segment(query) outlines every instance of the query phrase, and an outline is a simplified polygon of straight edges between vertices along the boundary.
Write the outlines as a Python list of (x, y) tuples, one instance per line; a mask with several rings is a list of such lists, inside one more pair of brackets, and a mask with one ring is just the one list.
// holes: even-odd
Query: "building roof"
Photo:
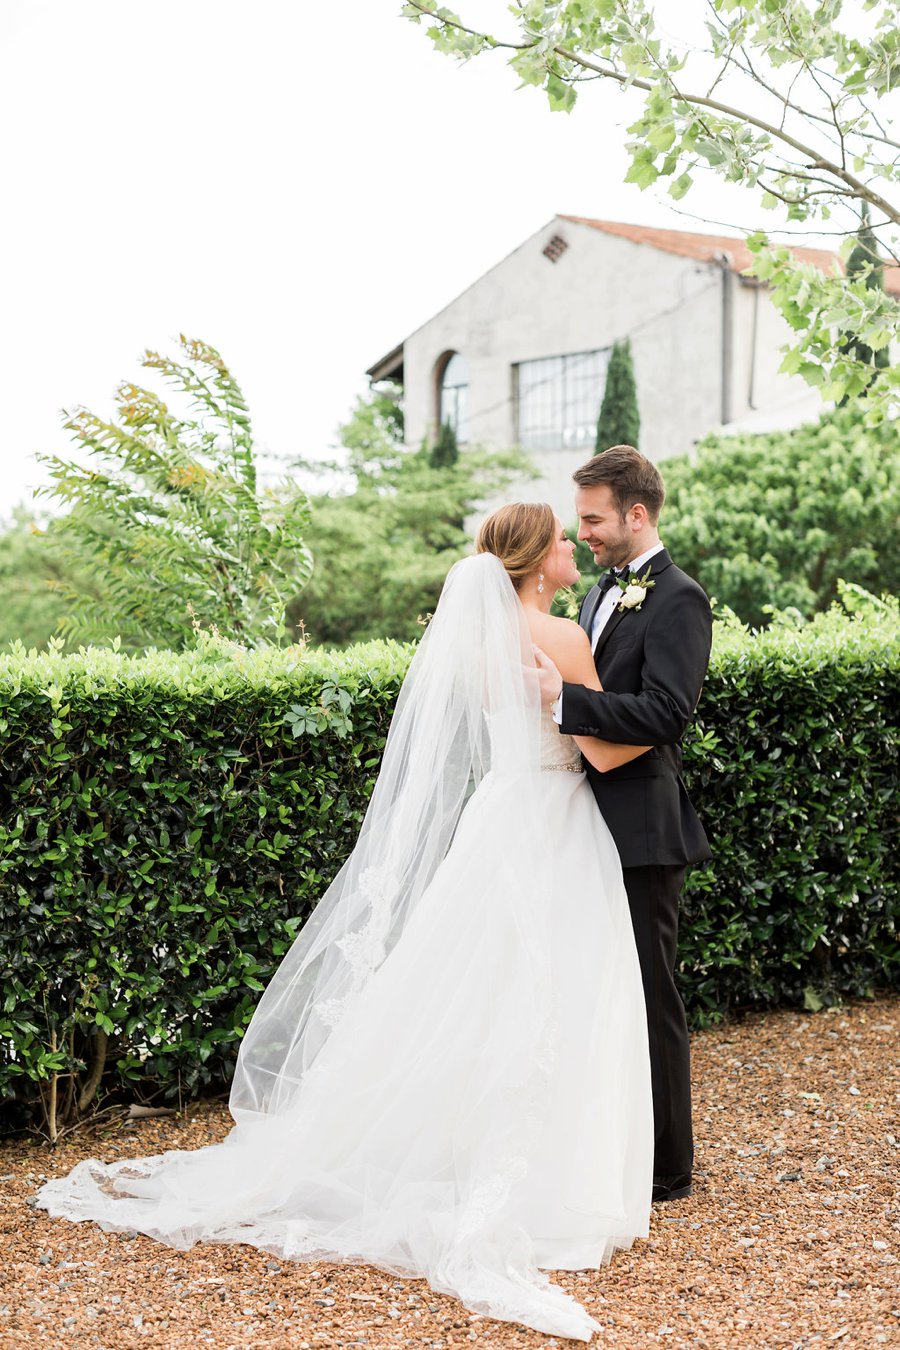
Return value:
[[(648, 244), (659, 250), (705, 262), (718, 261), (723, 253), (728, 254), (732, 271), (741, 273), (751, 266), (753, 256), (744, 239), (734, 236), (705, 234), (601, 220), (561, 214), (559, 219), (587, 226), (607, 234), (619, 236), (637, 244)], [(825, 272), (829, 271), (835, 261), (841, 264), (837, 254), (825, 249), (792, 246), (791, 251), (799, 261), (809, 263)], [(884, 268), (885, 289), (894, 294), (900, 294), (900, 267), (887, 264)]]
[[(602, 220), (571, 215), (558, 215), (553, 219), (586, 226), (604, 233), (624, 238), (636, 244), (645, 244), (662, 251), (703, 262), (720, 262), (724, 253), (728, 255), (730, 268), (736, 273), (741, 274), (752, 264), (753, 256), (744, 239), (736, 236), (707, 234)], [(403, 342), (366, 371), (372, 382), (394, 379), (402, 382), (404, 347)], [(824, 249), (791, 246), (791, 250), (798, 260), (811, 264), (827, 273), (835, 261), (841, 265), (838, 254)], [(900, 266), (886, 264), (883, 270), (885, 289), (891, 294), (900, 295)]]
[(401, 343), (385, 356), (379, 359), (374, 365), (367, 369), (366, 373), (372, 382), (389, 381), (403, 382), (404, 343)]

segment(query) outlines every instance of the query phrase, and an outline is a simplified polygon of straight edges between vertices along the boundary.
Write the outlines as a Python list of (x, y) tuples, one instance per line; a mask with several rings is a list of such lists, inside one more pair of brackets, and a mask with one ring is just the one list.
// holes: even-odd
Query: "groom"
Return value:
[(574, 473), (580, 540), (587, 542), (599, 567), (609, 570), (585, 597), (578, 619), (591, 641), (602, 692), (564, 683), (554, 663), (538, 652), (543, 702), (550, 704), (562, 732), (652, 748), (636, 760), (603, 774), (586, 764), (587, 776), (620, 855), (641, 968), (648, 1019), (655, 1133), (653, 1200), (676, 1199), (690, 1195), (693, 1154), (690, 1088), (689, 1040), (684, 1008), (674, 980), (679, 898), (687, 865), (710, 857), (707, 839), (681, 780), (681, 739), (696, 706), (708, 664), (712, 625), (709, 601), (700, 586), (674, 565), (658, 536), (657, 525), (665, 494), (662, 479), (655, 465), (630, 446), (616, 446), (594, 457)]

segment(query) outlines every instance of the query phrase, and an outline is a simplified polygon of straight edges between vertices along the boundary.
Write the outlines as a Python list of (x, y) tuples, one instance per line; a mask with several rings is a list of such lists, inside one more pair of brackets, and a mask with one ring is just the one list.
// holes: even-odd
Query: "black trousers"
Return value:
[(686, 868), (681, 866), (656, 865), (626, 868), (623, 872), (641, 968), (648, 1021), (655, 1136), (654, 1177), (667, 1177), (691, 1173), (693, 1162), (689, 1037), (684, 1007), (674, 980), (678, 927), (678, 903)]

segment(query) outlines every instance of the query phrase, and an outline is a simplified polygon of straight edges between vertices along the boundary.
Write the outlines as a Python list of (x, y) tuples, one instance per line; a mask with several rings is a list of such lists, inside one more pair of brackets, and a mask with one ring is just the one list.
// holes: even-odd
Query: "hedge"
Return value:
[[(381, 642), (335, 654), (299, 648), (248, 653), (208, 638), (193, 652), (132, 657), (104, 650), (0, 655), (0, 1039), (0, 1092), (6, 1129), (38, 1128), (53, 1138), (102, 1100), (182, 1100), (224, 1086), (258, 993), (353, 844), (377, 770), (389, 719), (411, 648)], [(729, 621), (717, 623), (713, 663), (686, 749), (685, 777), (712, 839), (715, 860), (691, 874), (683, 907), (679, 979), (695, 1025), (704, 1025), (732, 1009), (786, 1003), (810, 1006), (900, 983), (897, 925), (897, 740), (900, 633), (896, 604), (868, 602), (856, 617), (833, 612), (799, 628), (782, 621), (756, 637)]]
[(690, 873), (679, 927), (679, 980), (694, 1026), (709, 1024), (730, 1009), (788, 1004), (814, 1011), (845, 996), (871, 997), (877, 990), (900, 986), (900, 817), (898, 813), (898, 727), (900, 723), (900, 624), (896, 600), (874, 603), (854, 587), (839, 584), (846, 603), (859, 609), (851, 618), (835, 608), (807, 623), (788, 612), (763, 632), (750, 635), (737, 623), (717, 624), (710, 672), (685, 749), (684, 778), (706, 827), (713, 852), (712, 862)]

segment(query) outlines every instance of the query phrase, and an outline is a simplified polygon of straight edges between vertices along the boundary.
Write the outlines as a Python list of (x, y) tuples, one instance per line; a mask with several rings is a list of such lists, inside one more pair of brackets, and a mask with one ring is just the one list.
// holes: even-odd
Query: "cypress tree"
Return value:
[(457, 438), (451, 422), (447, 419), (441, 426), (437, 441), (430, 449), (429, 456), (431, 467), (436, 469), (453, 467), (459, 458)]
[(637, 393), (629, 339), (613, 344), (608, 366), (605, 389), (597, 424), (595, 453), (601, 453), (611, 446), (625, 444), (638, 448), (640, 424), (637, 400)]

